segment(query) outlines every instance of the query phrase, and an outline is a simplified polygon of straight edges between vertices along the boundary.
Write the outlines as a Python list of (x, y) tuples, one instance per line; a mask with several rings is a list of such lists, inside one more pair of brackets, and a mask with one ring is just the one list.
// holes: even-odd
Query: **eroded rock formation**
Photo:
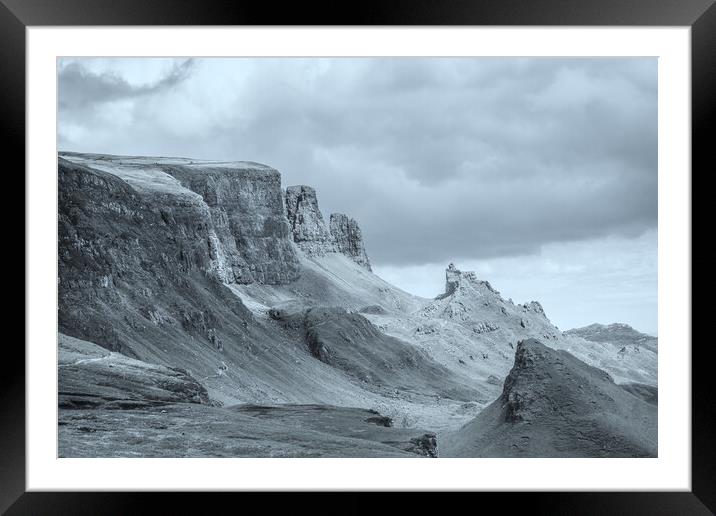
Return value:
[(330, 232), (335, 244), (337, 251), (349, 257), (354, 261), (371, 272), (371, 265), (364, 246), (362, 234), (360, 228), (355, 220), (340, 213), (335, 213), (330, 215)]
[(343, 254), (371, 272), (371, 265), (364, 246), (361, 230), (356, 221), (341, 213), (335, 213), (330, 215), (329, 227), (325, 222), (319, 206), (315, 189), (306, 185), (288, 186), (285, 196), (286, 217), (290, 226), (293, 241), (308, 257), (323, 256), (327, 253), (336, 252)]
[(286, 215), (290, 225), (293, 239), (300, 249), (310, 256), (323, 255), (328, 252), (334, 251), (335, 247), (328, 229), (319, 208), (315, 189), (306, 185), (289, 186), (286, 191), (285, 203), (286, 207)]

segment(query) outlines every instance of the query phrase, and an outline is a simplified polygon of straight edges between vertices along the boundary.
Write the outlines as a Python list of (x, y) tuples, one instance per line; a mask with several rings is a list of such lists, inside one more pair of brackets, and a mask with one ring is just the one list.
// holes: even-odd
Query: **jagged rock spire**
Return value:
[(287, 187), (285, 201), (286, 213), (291, 229), (294, 241), (307, 255), (321, 255), (334, 250), (332, 239), (319, 208), (315, 189), (309, 186), (301, 185)]
[(302, 251), (310, 256), (321, 256), (331, 252), (337, 252), (345, 255), (371, 272), (370, 262), (364, 247), (361, 231), (356, 221), (343, 214), (335, 213), (330, 215), (330, 226), (326, 225), (318, 204), (316, 192), (314, 188), (305, 185), (287, 186), (285, 194), (285, 201), (286, 215), (291, 229), (293, 240)]

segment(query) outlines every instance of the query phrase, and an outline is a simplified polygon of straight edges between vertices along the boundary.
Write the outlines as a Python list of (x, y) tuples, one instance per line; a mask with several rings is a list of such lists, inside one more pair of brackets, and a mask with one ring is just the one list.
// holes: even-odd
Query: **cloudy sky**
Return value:
[(652, 335), (657, 333), (657, 62), (655, 58), (579, 59), (514, 58), (160, 59), (61, 59), (58, 70), (60, 150), (106, 153), (258, 161), (281, 170), (284, 185), (307, 184), (316, 187), (324, 216), (337, 210), (358, 219), (376, 273), (414, 294), (432, 297), (443, 291), (445, 266), (451, 261), (464, 270), (472, 270), (516, 302), (540, 300), (551, 320), (562, 329), (598, 322), (625, 322)]

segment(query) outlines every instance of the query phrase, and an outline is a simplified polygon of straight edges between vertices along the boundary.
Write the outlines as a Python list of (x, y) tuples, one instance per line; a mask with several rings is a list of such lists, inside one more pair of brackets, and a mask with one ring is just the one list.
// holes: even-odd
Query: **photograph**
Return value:
[(659, 58), (654, 56), (614, 57), (65, 57), (57, 57), (57, 449), (59, 458), (627, 458), (659, 458), (658, 403)]

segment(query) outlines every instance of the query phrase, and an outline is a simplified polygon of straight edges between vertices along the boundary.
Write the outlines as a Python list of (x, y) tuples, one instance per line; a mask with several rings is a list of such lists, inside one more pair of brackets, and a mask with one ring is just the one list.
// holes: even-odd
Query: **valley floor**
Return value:
[(59, 415), (59, 457), (382, 457), (436, 457), (437, 451), (435, 435), (421, 430), (389, 427), (386, 419), (368, 410), (320, 405), (245, 406), (221, 407), (184, 403), (170, 403), (131, 410), (123, 409), (61, 409)]

